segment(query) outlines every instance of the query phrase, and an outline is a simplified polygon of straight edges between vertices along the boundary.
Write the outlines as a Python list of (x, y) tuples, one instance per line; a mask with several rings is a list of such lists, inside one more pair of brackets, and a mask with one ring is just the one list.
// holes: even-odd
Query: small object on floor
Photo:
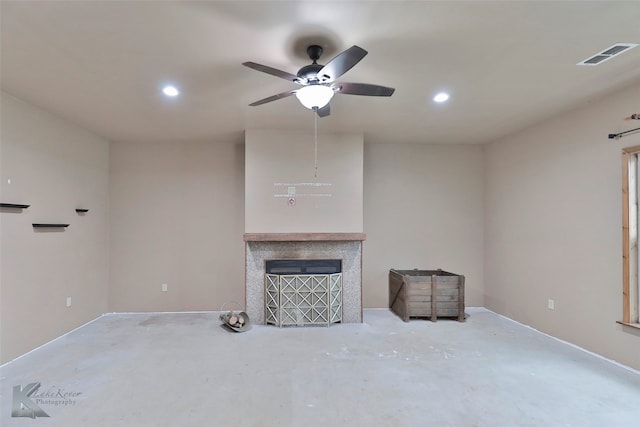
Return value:
[[(250, 322), (249, 317), (247, 313), (243, 311), (237, 312), (237, 313), (232, 310), (227, 312), (220, 315), (220, 319), (227, 327), (236, 332), (244, 332), (250, 328)], [(227, 303), (222, 306), (223, 310)], [(241, 306), (237, 303), (234, 303), (239, 306)]]

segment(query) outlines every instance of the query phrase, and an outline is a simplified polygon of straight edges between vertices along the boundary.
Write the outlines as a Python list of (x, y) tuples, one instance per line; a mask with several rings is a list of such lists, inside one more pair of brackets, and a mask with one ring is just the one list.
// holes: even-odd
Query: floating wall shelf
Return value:
[(69, 224), (56, 224), (50, 223), (52, 224), (46, 223), (34, 223), (32, 224), (33, 228), (65, 228), (69, 226)]
[(0, 207), (2, 208), (21, 209), (25, 209), (29, 207), (31, 205), (20, 204), (4, 203), (0, 203)]
[(74, 210), (78, 213), (86, 213), (90, 210), (88, 209), (81, 209), (79, 208)]

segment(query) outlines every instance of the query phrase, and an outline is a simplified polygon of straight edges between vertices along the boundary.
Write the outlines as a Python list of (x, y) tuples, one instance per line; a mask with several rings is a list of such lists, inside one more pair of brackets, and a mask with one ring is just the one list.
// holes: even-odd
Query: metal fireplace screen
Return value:
[(267, 324), (273, 324), (279, 327), (293, 325), (299, 326), (308, 325), (328, 325), (342, 321), (342, 272), (333, 274), (266, 274), (265, 282), (265, 319)]

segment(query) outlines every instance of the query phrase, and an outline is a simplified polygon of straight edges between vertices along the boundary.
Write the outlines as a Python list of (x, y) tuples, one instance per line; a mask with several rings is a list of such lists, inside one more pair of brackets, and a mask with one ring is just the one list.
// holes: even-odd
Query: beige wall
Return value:
[[(485, 306), (553, 335), (640, 369), (640, 332), (626, 330), (614, 322), (621, 317), (621, 238), (620, 147), (640, 144), (637, 134), (617, 142), (606, 139), (606, 134), (633, 126), (620, 120), (638, 109), (640, 84), (489, 146), (438, 146), (395, 143), (373, 144), (352, 143), (354, 159), (359, 146), (362, 168), (353, 176), (341, 178), (363, 188), (360, 203), (355, 195), (348, 222), (331, 221), (330, 229), (314, 221), (306, 231), (360, 231), (367, 233), (363, 256), (363, 295), (365, 308), (387, 306), (387, 275), (390, 268), (441, 268), (467, 276), (467, 306)], [(225, 300), (244, 300), (245, 152), (242, 141), (151, 145), (109, 142), (4, 94), (2, 98), (1, 180), (2, 201), (32, 204), (23, 213), (1, 212), (1, 357), (4, 362), (108, 311), (217, 310)], [(31, 228), (31, 222), (70, 222), (65, 232), (37, 233)], [(320, 139), (319, 181), (326, 181), (327, 163)], [(89, 207), (89, 214), (78, 217), (73, 208)], [(555, 299), (556, 310), (547, 310), (547, 298)], [(259, 227), (246, 231), (293, 231)], [(299, 179), (310, 180), (310, 165)], [(275, 176), (266, 180), (270, 196)], [(67, 296), (72, 296), (72, 308), (64, 307)], [(161, 292), (161, 283), (168, 283), (168, 293)]]
[(365, 144), (364, 155), (364, 231), (368, 235), (363, 247), (363, 299), (365, 307), (388, 307), (388, 272), (390, 268), (403, 269), (442, 269), (466, 276), (466, 306), (483, 306), (483, 150), (481, 146), (448, 146), (390, 143), (386, 144)]
[[(244, 301), (244, 197), (244, 146), (241, 142), (152, 144), (113, 143), (111, 149), (110, 174), (111, 264), (110, 289), (110, 311), (165, 311), (218, 310), (224, 302), (229, 300)], [(163, 293), (160, 286), (167, 283), (168, 291)]]
[[(1, 361), (6, 362), (93, 319), (107, 311), (108, 265), (108, 171), (109, 145), (107, 141), (68, 123), (42, 110), (1, 93), (1, 202), (32, 205), (21, 212), (3, 210), (1, 214), (1, 313), (0, 317)], [(63, 231), (36, 232), (31, 223), (69, 223), (69, 227)], [(91, 209), (83, 217), (75, 212), (76, 207)], [(66, 307), (66, 297), (71, 297), (71, 307)]]
[[(245, 232), (363, 232), (363, 135), (339, 134), (318, 134), (318, 175), (314, 178), (314, 136), (312, 132), (272, 131), (268, 130), (247, 130), (246, 135)], [(296, 186), (296, 194), (331, 194), (331, 197), (296, 197), (295, 206), (288, 205), (288, 198), (274, 197), (274, 194), (287, 194), (288, 186), (274, 186), (275, 183), (330, 183), (327, 187)]]
[[(621, 214), (621, 147), (640, 144), (640, 135), (628, 136), (617, 142), (606, 138), (609, 133), (637, 127), (637, 123), (623, 122), (622, 118), (638, 111), (640, 96), (639, 84), (486, 147), (485, 208), (485, 303), (488, 308), (550, 334), (631, 366), (640, 370), (640, 332), (626, 329), (614, 322), (622, 318)], [(547, 299), (555, 299), (555, 311), (547, 308)]]

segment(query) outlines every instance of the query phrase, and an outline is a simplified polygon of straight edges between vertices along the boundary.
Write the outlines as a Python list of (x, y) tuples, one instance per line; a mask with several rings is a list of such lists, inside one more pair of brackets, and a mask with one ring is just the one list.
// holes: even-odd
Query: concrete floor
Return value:
[[(413, 320), (407, 324), (386, 310), (365, 310), (365, 323), (316, 327), (279, 329), (272, 326), (255, 326), (245, 333), (232, 333), (221, 327), (216, 313), (144, 314), (109, 314), (1, 368), (1, 426), (110, 426), (306, 426), (469, 426), (508, 427), (519, 426), (640, 427), (640, 374), (621, 367), (550, 338), (483, 309), (468, 309), (468, 322)], [(13, 388), (40, 381), (40, 406), (50, 417), (36, 419), (11, 417)]]

